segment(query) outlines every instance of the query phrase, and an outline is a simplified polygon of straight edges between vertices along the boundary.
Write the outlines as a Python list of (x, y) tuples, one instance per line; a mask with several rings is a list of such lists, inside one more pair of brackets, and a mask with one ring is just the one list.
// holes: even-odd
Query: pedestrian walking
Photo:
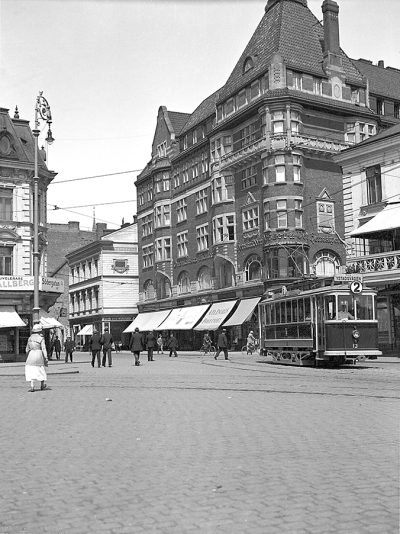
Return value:
[(157, 338), (157, 354), (161, 353), (160, 352), (160, 350), (162, 355), (163, 353), (163, 348), (164, 342), (161, 332)]
[(112, 368), (112, 353), (113, 339), (111, 334), (109, 331), (108, 327), (105, 327), (104, 330), (101, 340), (103, 351), (102, 366), (105, 367), (106, 365), (106, 360), (108, 357), (108, 366)]
[(26, 348), (27, 358), (25, 365), (25, 373), (26, 381), (30, 383), (31, 386), (29, 392), (35, 392), (35, 380), (40, 381), (41, 385), (40, 389), (43, 390), (47, 388), (47, 374), (45, 368), (48, 364), (47, 352), (44, 337), (42, 334), (42, 328), (40, 324), (34, 324), (31, 335), (28, 339)]
[(72, 341), (71, 336), (68, 336), (64, 344), (65, 356), (65, 363), (68, 363), (68, 359), (69, 357), (71, 364), (73, 361), (73, 352), (75, 349), (75, 344), (73, 340)]
[(144, 349), (143, 342), (143, 338), (141, 333), (140, 332), (138, 327), (136, 327), (134, 332), (130, 341), (129, 349), (133, 352), (135, 360), (134, 365), (139, 367), (140, 363), (140, 352)]
[(58, 336), (55, 336), (55, 338), (53, 342), (53, 347), (56, 357), (57, 360), (60, 360), (61, 350), (61, 344), (60, 340)]
[(218, 350), (214, 358), (215, 358), (216, 361), (221, 351), (223, 351), (224, 352), (225, 360), (228, 360), (228, 342), (226, 333), (226, 329), (223, 329), (221, 333), (219, 334), (218, 339)]
[(92, 355), (91, 365), (94, 367), (95, 361), (97, 359), (98, 366), (100, 369), (101, 365), (101, 358), (100, 354), (102, 346), (101, 343), (101, 336), (95, 328), (89, 342), (89, 349)]
[(115, 340), (115, 344), (114, 342), (116, 352), (120, 352), (121, 351), (121, 347), (122, 345), (121, 341), (117, 340), (116, 342)]
[(176, 338), (172, 332), (171, 333), (167, 343), (167, 346), (169, 350), (169, 357), (172, 357), (172, 354), (174, 354), (174, 357), (178, 357), (177, 351), (177, 347), (178, 343)]
[(146, 340), (146, 346), (148, 353), (148, 361), (154, 361), (153, 356), (154, 349), (157, 343), (156, 337), (154, 331), (150, 331), (147, 333)]

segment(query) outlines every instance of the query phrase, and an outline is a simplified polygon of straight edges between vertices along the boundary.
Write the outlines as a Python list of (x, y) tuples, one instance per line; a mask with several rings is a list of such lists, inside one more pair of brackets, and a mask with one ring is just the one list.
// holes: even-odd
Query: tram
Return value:
[(361, 283), (350, 289), (350, 285), (324, 285), (319, 287), (287, 290), (284, 285), (278, 293), (270, 292), (267, 298), (259, 303), (260, 340), (263, 354), (282, 364), (309, 366), (338, 366), (359, 361), (368, 358), (373, 359), (382, 354), (378, 349), (378, 322), (376, 316), (376, 290), (362, 287)]

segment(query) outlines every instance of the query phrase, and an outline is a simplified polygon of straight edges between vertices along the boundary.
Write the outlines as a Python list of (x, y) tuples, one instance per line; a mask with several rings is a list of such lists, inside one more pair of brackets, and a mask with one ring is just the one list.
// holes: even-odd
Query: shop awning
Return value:
[(86, 325), (76, 334), (77, 336), (92, 335), (93, 333), (93, 325)]
[(366, 223), (354, 230), (349, 234), (353, 237), (362, 237), (369, 234), (392, 230), (400, 227), (400, 203), (390, 203), (381, 211)]
[(25, 327), (26, 325), (15, 310), (14, 306), (0, 306), (0, 328), (21, 327)]
[(157, 329), (160, 324), (167, 318), (171, 311), (170, 309), (167, 310), (163, 310), (151, 312), (139, 313), (132, 323), (122, 332), (129, 333), (134, 331), (136, 327), (139, 328), (139, 331), (148, 331)]
[(211, 331), (213, 330), (217, 330), (222, 323), (233, 308), (237, 301), (236, 300), (229, 301), (219, 302), (212, 304), (210, 308), (199, 324), (193, 329), (198, 330), (207, 330)]
[(194, 325), (198, 322), (210, 306), (208, 303), (204, 305), (194, 306), (188, 306), (188, 307), (172, 309), (172, 310), (168, 317), (159, 325), (158, 330), (189, 330), (193, 329)]
[(40, 310), (40, 321), (39, 321), (43, 329), (60, 328), (64, 328), (64, 326), (56, 319), (43, 310)]
[(225, 322), (223, 326), (234, 326), (242, 324), (250, 318), (254, 310), (258, 303), (261, 299), (261, 297), (256, 297), (258, 298), (253, 298), (241, 300), (237, 308), (234, 312), (232, 316)]

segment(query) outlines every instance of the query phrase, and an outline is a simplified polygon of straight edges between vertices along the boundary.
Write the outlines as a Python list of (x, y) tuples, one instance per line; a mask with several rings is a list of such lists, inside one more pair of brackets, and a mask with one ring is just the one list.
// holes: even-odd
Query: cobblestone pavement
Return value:
[(170, 533), (333, 534), (399, 534), (399, 364), (367, 363), (356, 368), (314, 369), (268, 365), (260, 358), (233, 354), (229, 362), (203, 358), (196, 354), (181, 354), (176, 358), (156, 354), (153, 364), (142, 357), (143, 365), (135, 368), (128, 353), (115, 354), (113, 368), (91, 368), (88, 354), (77, 354), (75, 364), (49, 363), (49, 390), (29, 393), (21, 365), (0, 367), (1, 430), (0, 435), (0, 534)]

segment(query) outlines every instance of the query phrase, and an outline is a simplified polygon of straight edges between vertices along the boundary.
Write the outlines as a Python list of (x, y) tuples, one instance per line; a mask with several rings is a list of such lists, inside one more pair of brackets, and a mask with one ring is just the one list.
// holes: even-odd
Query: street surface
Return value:
[(0, 534), (86, 534), (186, 533), (295, 534), (399, 534), (399, 382), (400, 362), (367, 362), (354, 368), (316, 369), (272, 365), (262, 362), (264, 358), (233, 353), (229, 362), (184, 352), (176, 358), (155, 354), (153, 363), (142, 353), (142, 365), (134, 368), (131, 353), (114, 354), (113, 368), (92, 368), (88, 353), (78, 353), (73, 364), (49, 362), (48, 391), (29, 393), (22, 364), (0, 364), (1, 431)]

